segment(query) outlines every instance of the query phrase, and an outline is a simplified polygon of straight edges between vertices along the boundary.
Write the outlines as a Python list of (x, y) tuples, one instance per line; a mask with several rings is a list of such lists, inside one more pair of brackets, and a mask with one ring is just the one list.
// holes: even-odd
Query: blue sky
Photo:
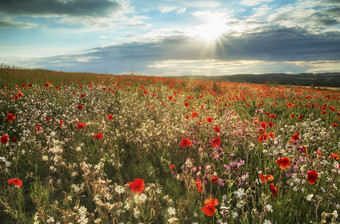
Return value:
[(135, 74), (154, 75), (160, 76), (169, 75), (229, 75), (243, 73), (265, 73), (340, 72), (340, 0), (234, 0), (217, 1), (132, 0), (19, 0), (0, 1), (0, 63), (31, 68), (40, 68), (70, 72), (85, 72), (119, 74), (129, 73), (133, 70)]

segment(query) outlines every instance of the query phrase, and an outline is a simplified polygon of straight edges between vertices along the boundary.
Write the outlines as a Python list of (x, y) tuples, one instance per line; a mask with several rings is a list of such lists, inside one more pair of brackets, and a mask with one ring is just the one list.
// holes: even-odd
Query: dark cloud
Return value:
[(312, 34), (302, 29), (284, 28), (278, 27), (255, 33), (247, 34), (238, 37), (226, 35), (213, 47), (207, 47), (207, 44), (187, 36), (172, 36), (153, 42), (135, 42), (98, 48), (96, 48), (87, 53), (78, 55), (50, 57), (39, 63), (47, 68), (68, 70), (71, 68), (75, 71), (82, 71), (86, 65), (86, 70), (93, 72), (115, 72), (119, 73), (129, 71), (132, 65), (138, 71), (145, 70), (146, 66), (152, 64), (156, 61), (167, 60), (188, 60), (215, 59), (228, 61), (233, 60), (248, 60), (279, 61), (304, 61), (327, 60), (340, 60), (340, 33), (338, 32), (319, 34)]
[(105, 16), (114, 11), (120, 9), (121, 5), (117, 1), (103, 0), (95, 0), (97, 1), (89, 0), (38, 0), (4, 0), (0, 2), (0, 12), (12, 15), (38, 15), (42, 16), (49, 15), (58, 15), (81, 16), (86, 16), (101, 17)]
[(222, 42), (221, 47), (219, 47), (218, 56), (219, 59), (229, 58), (232, 59), (247, 59), (268, 60), (279, 61), (304, 60), (308, 61), (319, 60), (340, 60), (340, 32), (331, 32), (319, 34), (312, 34), (300, 28), (274, 28), (264, 31), (245, 35), (236, 38), (234, 37), (226, 36)]

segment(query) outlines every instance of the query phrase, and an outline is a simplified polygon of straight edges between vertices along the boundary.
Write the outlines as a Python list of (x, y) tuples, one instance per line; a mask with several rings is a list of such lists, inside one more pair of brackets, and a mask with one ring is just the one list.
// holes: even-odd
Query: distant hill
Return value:
[(243, 82), (261, 84), (271, 84), (286, 85), (309, 86), (315, 86), (336, 87), (340, 87), (340, 73), (323, 73), (315, 74), (309, 73), (293, 74), (275, 73), (270, 74), (261, 74), (257, 75), (251, 74), (239, 74), (227, 76), (216, 76), (210, 77), (212, 76), (206, 77), (200, 76), (199, 79), (212, 79), (218, 81)]

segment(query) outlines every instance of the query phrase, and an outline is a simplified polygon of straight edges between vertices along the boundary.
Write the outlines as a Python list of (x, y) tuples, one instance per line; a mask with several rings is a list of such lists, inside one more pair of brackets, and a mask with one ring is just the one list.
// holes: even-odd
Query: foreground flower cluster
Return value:
[(340, 206), (339, 173), (339, 150), (340, 94), (336, 91), (331, 91), (207, 81), (129, 76), (117, 76), (53, 72), (40, 70), (18, 70), (2, 69), (0, 73), (0, 106), (1, 110), (0, 121), (0, 208), (1, 223), (210, 223), (338, 223)]

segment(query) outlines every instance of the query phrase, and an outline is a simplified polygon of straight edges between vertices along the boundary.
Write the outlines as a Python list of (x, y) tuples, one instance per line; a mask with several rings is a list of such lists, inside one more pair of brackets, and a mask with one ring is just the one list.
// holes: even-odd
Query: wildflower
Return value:
[(196, 187), (198, 190), (198, 192), (202, 192), (202, 187), (201, 180), (200, 179), (196, 179)]
[(83, 123), (78, 123), (77, 126), (78, 129), (82, 129), (86, 127), (87, 125)]
[(267, 135), (268, 140), (270, 138), (274, 139), (275, 138), (275, 134), (271, 132)]
[(298, 119), (301, 120), (304, 118), (301, 114)]
[(18, 139), (14, 137), (10, 140), (15, 143), (17, 140)]
[(216, 213), (214, 212), (216, 211), (215, 206), (218, 206), (219, 203), (217, 199), (211, 198), (204, 200), (205, 207), (201, 207), (202, 211), (208, 216), (211, 216)]
[(192, 114), (192, 118), (194, 118), (199, 115), (197, 112), (193, 111)]
[(272, 224), (270, 220), (265, 219), (263, 224)]
[(185, 107), (188, 108), (189, 106), (189, 102), (185, 102)]
[(100, 133), (98, 133), (94, 135), (95, 140), (96, 139), (98, 139), (102, 140), (103, 138), (102, 134)]
[(5, 119), (11, 122), (15, 119), (16, 115), (14, 115), (10, 113), (8, 113), (6, 118)]
[(266, 133), (265, 132), (264, 134), (260, 135), (258, 139), (258, 140), (260, 143), (268, 138), (267, 137)]
[(296, 131), (292, 137), (291, 135), (291, 139), (290, 143), (292, 143), (300, 139), (299, 137), (300, 133), (299, 130), (297, 133)]
[(331, 152), (329, 158), (334, 158), (332, 159), (338, 160), (339, 158), (338, 154), (336, 154)]
[(62, 120), (60, 120), (59, 125), (61, 128), (63, 125), (64, 121)]
[(41, 130), (41, 126), (36, 126), (35, 130), (39, 132), (43, 131)]
[(181, 147), (190, 146), (192, 145), (191, 139), (190, 141), (188, 138), (183, 138), (181, 142)]
[(135, 179), (133, 182), (129, 182), (127, 183), (130, 187), (133, 193), (136, 193), (141, 194), (143, 191), (145, 187), (145, 184), (143, 179), (140, 179), (139, 178)]
[(276, 118), (276, 115), (274, 114), (270, 114), (269, 117), (274, 118)]
[(271, 183), (270, 188), (271, 191), (276, 198), (277, 196), (277, 190), (280, 188), (277, 188), (279, 187), (275, 188), (273, 183)]
[(220, 137), (218, 137), (216, 138), (211, 141), (213, 145), (213, 147), (220, 146)]
[(9, 141), (9, 136), (7, 135), (5, 135), (1, 137), (1, 141), (4, 145), (5, 144)]
[(85, 94), (81, 94), (80, 96), (81, 98), (87, 96)]
[(79, 110), (83, 109), (83, 106), (81, 105), (77, 105), (77, 107)]
[(263, 120), (260, 124), (260, 126), (264, 129), (266, 129), (267, 125), (268, 124), (264, 121)]
[(259, 176), (261, 181), (264, 183), (267, 183), (268, 179), (270, 181), (274, 180), (274, 177), (271, 175), (266, 175), (260, 174)]
[(241, 199), (243, 197), (244, 193), (244, 189), (242, 188), (237, 189), (239, 190), (232, 192), (237, 195), (237, 197)]
[(216, 133), (220, 133), (220, 129), (218, 125), (216, 125), (214, 130), (215, 130)]
[(268, 125), (271, 129), (273, 127), (273, 123), (269, 121), (268, 124)]
[(272, 212), (273, 210), (271, 205), (269, 204), (267, 204), (266, 207), (268, 211), (268, 212)]
[(286, 157), (282, 158), (278, 158), (276, 161), (281, 169), (285, 170), (287, 167), (290, 167), (290, 159), (289, 159)]
[(47, 82), (43, 85), (45, 85), (45, 87), (51, 86), (49, 85), (51, 84)]
[(335, 123), (332, 123), (333, 128), (334, 127), (337, 127), (339, 125)]
[(291, 114), (290, 117), (295, 118), (295, 115)]
[(314, 195), (312, 194), (308, 194), (306, 198), (308, 201), (312, 201), (310, 200), (312, 199)]
[(111, 120), (113, 116), (114, 115), (110, 114), (107, 116), (107, 120)]
[(174, 170), (175, 168), (175, 166), (174, 165), (170, 165), (170, 169)]
[(209, 115), (206, 119), (207, 123), (211, 124), (213, 120), (214, 119), (210, 116)]
[(172, 207), (170, 207), (167, 209), (167, 213), (168, 212), (170, 216), (172, 216), (176, 214), (176, 209)]
[(312, 184), (316, 183), (318, 176), (318, 175), (317, 171), (313, 170), (311, 170), (307, 172), (308, 176), (308, 180), (310, 184)]
[(219, 179), (219, 177), (217, 176), (211, 176), (211, 180), (213, 184), (217, 183)]
[(11, 184), (13, 184), (18, 187), (22, 187), (23, 185), (22, 181), (20, 179), (16, 178), (14, 179), (9, 179), (8, 181), (8, 185)]

